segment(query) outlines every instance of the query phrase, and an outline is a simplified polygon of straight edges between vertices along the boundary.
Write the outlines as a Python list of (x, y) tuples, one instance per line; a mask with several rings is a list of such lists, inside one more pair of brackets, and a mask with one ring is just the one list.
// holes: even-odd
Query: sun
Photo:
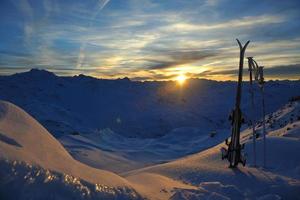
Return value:
[(182, 74), (178, 76), (177, 75), (176, 79), (179, 84), (182, 85), (184, 84), (187, 78), (185, 75)]

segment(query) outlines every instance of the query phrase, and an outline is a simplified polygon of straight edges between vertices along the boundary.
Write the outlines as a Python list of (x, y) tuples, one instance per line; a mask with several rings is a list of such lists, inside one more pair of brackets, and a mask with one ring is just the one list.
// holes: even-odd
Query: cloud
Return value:
[(24, 16), (28, 18), (33, 18), (33, 9), (29, 1), (27, 0), (11, 0), (11, 1), (13, 4), (23, 15)]
[(153, 69), (151, 70), (160, 69), (164, 69), (177, 66), (179, 65), (183, 65), (191, 63), (213, 57), (217, 55), (217, 53), (215, 52), (210, 52), (191, 50), (188, 50), (184, 51), (165, 51), (157, 52), (161, 55), (163, 55), (163, 59), (157, 60), (159, 59), (146, 59), (146, 60), (149, 64), (148, 69)]
[(162, 28), (162, 31), (168, 31), (166, 32), (177, 31), (187, 32), (194, 31), (204, 31), (220, 29), (237, 28), (247, 28), (247, 29), (263, 25), (274, 24), (282, 23), (287, 20), (284, 16), (276, 15), (261, 15), (259, 16), (246, 16), (240, 19), (235, 19), (219, 23), (211, 24), (198, 24), (186, 22), (178, 22)]
[(178, 75), (173, 75), (157, 74), (152, 74), (154, 75), (146, 76), (136, 76), (130, 77), (131, 80), (138, 81), (146, 81), (161, 80), (168, 80), (173, 79)]
[(110, 0), (99, 0), (99, 9), (101, 10), (108, 4)]
[[(86, 58), (85, 49), (86, 51), (86, 46), (87, 46), (86, 42), (83, 42), (80, 47), (80, 48), (77, 60), (76, 68), (79, 68), (83, 66), (85, 58)], [(98, 8), (94, 13), (89, 20), (89, 24), (88, 29), (93, 25), (93, 21), (94, 21), (96, 17), (103, 8), (104, 10), (104, 7), (108, 4), (110, 0), (99, 0), (99, 6)]]
[[(74, 69), (73, 73), (80, 73), (94, 74), (98, 76), (126, 76), (164, 79), (168, 79), (181, 70), (192, 74), (206, 76), (222, 76), (210, 74), (219, 71), (226, 71), (224, 75), (231, 75), (227, 72), (238, 65), (238, 48), (234, 39), (237, 37), (243, 41), (252, 40), (246, 52), (247, 56), (253, 56), (266, 66), (287, 65), (300, 63), (299, 28), (299, 8), (292, 2), (288, 3), (276, 2), (270, 8), (268, 3), (255, 1), (251, 5), (248, 1), (241, 3), (229, 4), (223, 0), (193, 0), (189, 1), (175, 0), (171, 2), (146, 0), (110, 1), (106, 0), (78, 1), (72, 1), (44, 0), (40, 2), (25, 0), (11, 0), (19, 11), (15, 13), (3, 6), (3, 16), (11, 20), (10, 25), (0, 24), (4, 36), (0, 47), (0, 51), (7, 51), (6, 55), (0, 53), (1, 66), (21, 67), (26, 66), (38, 66), (43, 68), (54, 67), (58, 73), (65, 73), (64, 68)], [(246, 5), (250, 8), (244, 12), (232, 12)], [(25, 36), (17, 32), (20, 28), (24, 31)], [(149, 71), (155, 71), (158, 75), (150, 74)]]
[[(270, 67), (264, 67), (264, 75), (266, 79), (271, 79), (275, 77), (279, 79), (285, 79), (289, 77), (295, 79), (299, 79), (300, 75), (300, 64), (295, 64), (293, 65), (285, 65)], [(198, 74), (193, 74), (193, 76), (198, 77), (210, 77), (220, 75), (226, 76), (230, 76), (234, 77), (238, 75), (238, 71), (237, 69), (233, 69), (231, 70), (215, 70), (217, 71), (210, 70), (204, 71)], [(248, 76), (248, 68), (246, 67), (243, 72), (244, 76)]]
[(267, 77), (269, 75), (274, 76), (274, 75), (280, 78), (281, 76), (286, 77), (290, 76), (294, 77), (298, 77), (299, 80), (300, 74), (300, 64), (295, 64), (293, 65), (278, 66), (267, 68), (269, 67), (265, 67), (265, 73)]
[(31, 39), (34, 34), (34, 10), (29, 1), (27, 0), (10, 0), (22, 15), (22, 19), (24, 20), (24, 25), (23, 29), (25, 37), (24, 36), (24, 41), (27, 45), (29, 44)]
[(206, 0), (204, 5), (207, 6), (211, 7), (209, 6), (215, 6), (219, 4), (220, 2), (219, 1), (221, 0)]

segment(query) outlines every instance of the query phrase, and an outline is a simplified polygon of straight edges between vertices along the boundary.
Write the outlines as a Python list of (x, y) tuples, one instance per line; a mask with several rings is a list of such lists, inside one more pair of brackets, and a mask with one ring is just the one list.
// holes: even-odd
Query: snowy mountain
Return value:
[[(184, 127), (197, 128), (210, 132), (214, 130), (229, 129), (228, 116), (234, 104), (236, 82), (222, 82), (200, 79), (189, 79), (183, 87), (179, 87), (175, 81), (155, 82), (135, 82), (128, 79), (106, 80), (94, 78), (82, 75), (71, 77), (59, 77), (49, 71), (34, 69), (28, 72), (7, 76), (0, 77), (0, 99), (9, 101), (21, 107), (33, 116), (56, 137), (61, 137), (61, 135), (94, 133), (109, 129), (119, 135), (132, 137), (151, 138), (166, 135), (176, 129)], [(271, 113), (286, 103), (289, 98), (300, 92), (300, 81), (269, 81), (266, 85), (266, 113)], [(249, 84), (245, 84), (243, 88), (243, 109), (247, 119), (250, 108)], [(256, 92), (256, 104), (260, 105), (260, 97), (259, 88), (255, 88)]]

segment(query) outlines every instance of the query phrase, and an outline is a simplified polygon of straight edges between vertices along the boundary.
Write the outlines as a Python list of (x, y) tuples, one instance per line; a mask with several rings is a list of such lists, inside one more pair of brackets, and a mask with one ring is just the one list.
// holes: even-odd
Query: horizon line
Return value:
[[(107, 78), (108, 77), (94, 76), (89, 74), (79, 73), (64, 75), (56, 72), (50, 69), (38, 68), (27, 68), (23, 67), (25, 68), (14, 68), (18, 70), (23, 70), (14, 73), (10, 73), (2, 74), (0, 71), (0, 76), (4, 76), (7, 77), (16, 75), (20, 74), (29, 73), (36, 70), (37, 71), (42, 71), (51, 73), (58, 77), (63, 77), (61, 78), (68, 77), (74, 77), (83, 76), (100, 80), (121, 80), (128, 79), (129, 81), (138, 82), (177, 82), (176, 78), (174, 79), (144, 79), (146, 80), (139, 79), (135, 79), (135, 77), (131, 78), (127, 76), (122, 76)], [(237, 82), (237, 80), (231, 79), (220, 80), (216, 79), (201, 77), (187, 77), (186, 80), (203, 80), (219, 82)], [(273, 81), (300, 81), (300, 78), (296, 79), (297, 78), (293, 79), (292, 78), (288, 79), (281, 79), (265, 78), (266, 82)], [(243, 82), (249, 82), (249, 80), (243, 80)], [(243, 74), (243, 77), (248, 76), (245, 74)], [(243, 70), (246, 71), (246, 69)]]

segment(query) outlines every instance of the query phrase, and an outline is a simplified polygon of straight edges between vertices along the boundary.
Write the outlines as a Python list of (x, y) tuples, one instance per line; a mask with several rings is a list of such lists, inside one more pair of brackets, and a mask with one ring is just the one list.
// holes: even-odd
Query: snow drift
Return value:
[(76, 193), (80, 194), (75, 199), (94, 197), (109, 198), (134, 199), (140, 197), (133, 189), (128, 181), (110, 172), (89, 167), (73, 159), (58, 141), (34, 119), (20, 108), (10, 103), (4, 101), (0, 101), (0, 184), (0, 197), (6, 199), (40, 199), (42, 195), (44, 199), (62, 199), (67, 198), (71, 199)]

